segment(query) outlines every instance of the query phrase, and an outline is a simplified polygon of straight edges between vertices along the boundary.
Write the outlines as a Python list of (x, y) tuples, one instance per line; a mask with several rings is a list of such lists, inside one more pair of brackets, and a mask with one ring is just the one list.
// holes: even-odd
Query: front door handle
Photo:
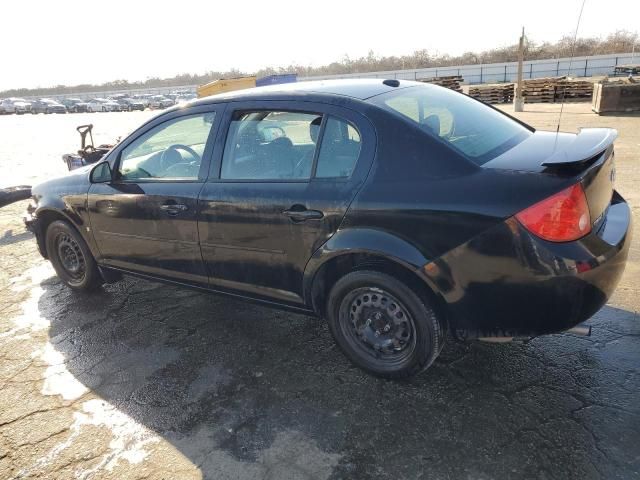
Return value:
[(169, 215), (175, 216), (184, 211), (188, 210), (188, 206), (183, 204), (171, 203), (167, 203), (160, 206), (160, 209), (164, 211)]
[(305, 208), (293, 208), (281, 212), (295, 222), (302, 222), (307, 220), (322, 219), (324, 216), (323, 212), (316, 210), (309, 210)]

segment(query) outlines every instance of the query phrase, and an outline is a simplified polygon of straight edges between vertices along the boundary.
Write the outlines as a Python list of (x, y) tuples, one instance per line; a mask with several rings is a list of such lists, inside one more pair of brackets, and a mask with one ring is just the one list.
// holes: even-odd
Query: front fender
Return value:
[(91, 168), (82, 168), (65, 176), (42, 183), (33, 187), (32, 196), (36, 205), (32, 218), (32, 229), (38, 238), (39, 245), (43, 245), (46, 225), (52, 220), (59, 219), (67, 221), (78, 231), (88, 245), (93, 255), (97, 258), (97, 247), (91, 234), (87, 209), (88, 173)]
[(364, 253), (381, 257), (394, 262), (416, 273), (426, 280), (421, 270), (424, 265), (430, 262), (416, 247), (404, 239), (382, 230), (370, 228), (352, 228), (337, 231), (323, 246), (318, 249), (307, 263), (303, 277), (303, 292), (305, 303), (312, 306), (312, 287), (316, 274), (325, 263), (341, 255)]

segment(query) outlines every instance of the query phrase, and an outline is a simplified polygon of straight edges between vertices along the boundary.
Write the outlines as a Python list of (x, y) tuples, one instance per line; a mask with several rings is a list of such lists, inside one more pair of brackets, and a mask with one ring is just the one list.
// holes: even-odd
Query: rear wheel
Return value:
[(80, 291), (92, 291), (101, 285), (103, 281), (94, 258), (84, 240), (76, 230), (65, 221), (54, 221), (48, 227), (46, 233), (46, 247), (49, 258), (58, 276), (68, 287)]
[(373, 271), (355, 271), (341, 278), (332, 289), (329, 296), (327, 311), (329, 327), (336, 341), (348, 358), (357, 366), (375, 375), (387, 378), (401, 378), (413, 375), (429, 367), (442, 349), (444, 338), (443, 329), (432, 306), (401, 281), (389, 275)]

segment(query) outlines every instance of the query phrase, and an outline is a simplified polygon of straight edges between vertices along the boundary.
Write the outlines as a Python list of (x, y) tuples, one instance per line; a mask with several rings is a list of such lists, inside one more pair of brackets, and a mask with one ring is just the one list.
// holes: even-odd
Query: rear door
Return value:
[(270, 298), (297, 305), (302, 302), (302, 278), (305, 265), (315, 250), (328, 240), (337, 229), (349, 205), (365, 178), (374, 156), (376, 140), (374, 130), (368, 120), (352, 110), (307, 102), (268, 102), (229, 103), (225, 117), (225, 132), (219, 136), (209, 178), (200, 196), (201, 212), (199, 231), (202, 252), (212, 288), (239, 291), (252, 296)]
[(113, 182), (93, 184), (88, 193), (88, 204), (91, 227), (103, 264), (125, 270), (167, 278), (183, 282), (207, 285), (208, 277), (202, 260), (198, 239), (198, 196), (203, 186), (209, 167), (211, 153), (221, 110), (214, 106), (205, 106), (172, 113), (157, 120), (142, 128), (140, 133), (119, 147), (114, 153), (118, 158), (114, 166), (116, 174)]

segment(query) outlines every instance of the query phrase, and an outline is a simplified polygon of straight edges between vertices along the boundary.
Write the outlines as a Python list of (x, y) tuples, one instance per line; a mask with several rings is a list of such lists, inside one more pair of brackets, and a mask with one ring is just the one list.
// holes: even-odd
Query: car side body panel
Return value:
[(44, 182), (32, 188), (32, 194), (37, 203), (36, 209), (27, 217), (28, 224), (36, 236), (41, 253), (47, 258), (44, 249), (44, 237), (45, 233), (40, 226), (40, 222), (32, 222), (31, 219), (41, 219), (49, 215), (65, 219), (79, 231), (88, 245), (94, 257), (99, 258), (99, 251), (91, 233), (90, 221), (87, 208), (87, 192), (90, 186), (89, 177), (92, 165), (71, 171), (68, 175)]

